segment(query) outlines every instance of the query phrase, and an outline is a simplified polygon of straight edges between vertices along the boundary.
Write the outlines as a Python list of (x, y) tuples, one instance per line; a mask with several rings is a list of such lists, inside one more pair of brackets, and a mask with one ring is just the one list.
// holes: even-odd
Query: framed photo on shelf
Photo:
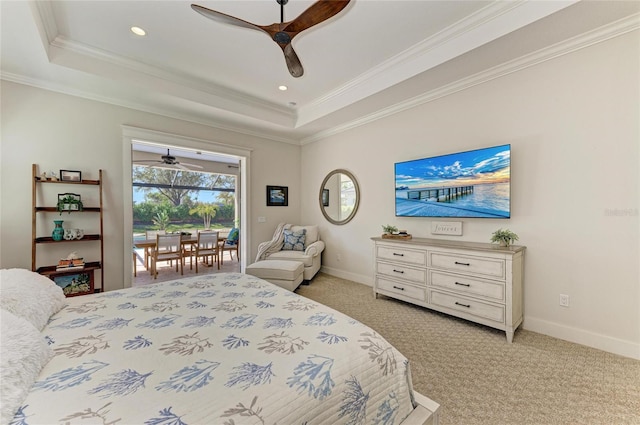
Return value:
[(57, 286), (61, 287), (65, 296), (69, 297), (94, 293), (94, 277), (93, 270), (85, 270), (87, 271), (69, 272), (61, 274), (54, 274), (50, 276)]
[(327, 206), (329, 206), (329, 189), (323, 189), (322, 192), (322, 205), (326, 207)]
[(282, 186), (266, 186), (266, 192), (267, 206), (288, 206), (288, 187)]
[(65, 170), (60, 170), (60, 180), (63, 181), (79, 182), (82, 180), (81, 175), (81, 171)]

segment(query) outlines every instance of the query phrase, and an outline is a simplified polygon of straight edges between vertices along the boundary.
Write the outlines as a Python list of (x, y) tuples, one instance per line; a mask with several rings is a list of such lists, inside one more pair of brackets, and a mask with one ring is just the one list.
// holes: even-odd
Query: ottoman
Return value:
[(302, 262), (283, 260), (264, 260), (248, 265), (245, 270), (246, 273), (260, 278), (288, 290), (293, 291), (298, 287), (303, 280), (303, 276), (304, 266)]

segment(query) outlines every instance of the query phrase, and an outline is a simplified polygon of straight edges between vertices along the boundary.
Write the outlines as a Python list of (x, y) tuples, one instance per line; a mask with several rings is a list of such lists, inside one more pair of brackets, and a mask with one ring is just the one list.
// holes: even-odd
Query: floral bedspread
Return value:
[(68, 305), (52, 317), (42, 333), (55, 351), (55, 357), (46, 365), (14, 419), (12, 424), (145, 424), (149, 425), (240, 424), (280, 425), (297, 424), (400, 424), (413, 408), (408, 361), (375, 331), (339, 312), (252, 276), (232, 273), (202, 276), (68, 299)]

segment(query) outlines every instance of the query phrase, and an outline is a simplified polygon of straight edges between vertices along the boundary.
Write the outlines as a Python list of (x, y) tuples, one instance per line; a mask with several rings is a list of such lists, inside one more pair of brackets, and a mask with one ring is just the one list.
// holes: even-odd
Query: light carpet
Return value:
[(374, 300), (372, 289), (365, 285), (319, 273), (308, 286), (300, 286), (296, 292), (351, 316), (377, 331), (402, 352), (410, 361), (415, 390), (441, 404), (441, 425), (464, 424), (511, 424), (515, 425), (572, 424), (597, 425), (640, 424), (640, 361), (624, 357), (521, 329), (517, 330), (512, 344), (507, 343), (504, 332), (500, 331), (382, 296)]

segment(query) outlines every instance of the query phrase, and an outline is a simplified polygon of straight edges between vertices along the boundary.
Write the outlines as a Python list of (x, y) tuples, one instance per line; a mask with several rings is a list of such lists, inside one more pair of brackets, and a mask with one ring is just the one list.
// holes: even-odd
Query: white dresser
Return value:
[(375, 266), (374, 295), (381, 294), (505, 331), (508, 342), (512, 342), (514, 331), (523, 321), (523, 279), (525, 246), (500, 247), (492, 244), (419, 238), (408, 240), (397, 240), (374, 237), (374, 262)]

